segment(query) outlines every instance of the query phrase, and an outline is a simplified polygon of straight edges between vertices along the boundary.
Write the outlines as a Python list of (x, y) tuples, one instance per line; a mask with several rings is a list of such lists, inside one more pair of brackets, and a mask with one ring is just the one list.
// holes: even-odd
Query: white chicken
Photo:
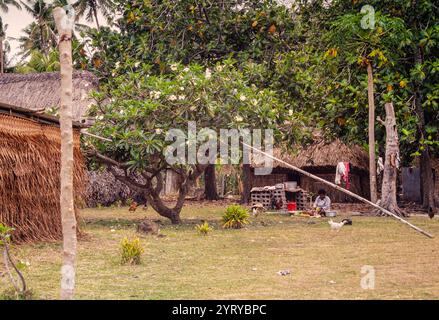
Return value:
[(347, 222), (348, 221), (344, 220), (343, 221), (339, 223), (335, 222), (334, 223), (332, 219), (328, 221), (328, 222), (330, 226), (332, 231), (336, 231), (339, 232), (340, 230)]
[(252, 206), (252, 214), (256, 217), (262, 212), (264, 211), (264, 207), (261, 203), (257, 203)]

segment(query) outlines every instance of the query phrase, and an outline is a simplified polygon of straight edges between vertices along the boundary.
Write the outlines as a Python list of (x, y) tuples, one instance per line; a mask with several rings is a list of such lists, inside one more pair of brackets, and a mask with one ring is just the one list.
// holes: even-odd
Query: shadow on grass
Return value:
[[(255, 228), (286, 225), (309, 225), (325, 223), (327, 222), (323, 219), (319, 220), (292, 218), (284, 215), (269, 215), (271, 216), (266, 216), (249, 219), (249, 223), (244, 228)], [(223, 224), (222, 220), (219, 218), (201, 219), (203, 218), (192, 218), (182, 219), (182, 223), (177, 225), (171, 223), (168, 219), (159, 217), (155, 218), (147, 218), (160, 225), (161, 229), (170, 229), (179, 230), (192, 229), (197, 225), (206, 221), (211, 226), (217, 229), (222, 228)], [(100, 218), (83, 218), (81, 222), (82, 226), (92, 227), (106, 227), (111, 228), (115, 226), (119, 228), (132, 228), (146, 218), (134, 218), (130, 219), (124, 218), (110, 218), (106, 219)]]

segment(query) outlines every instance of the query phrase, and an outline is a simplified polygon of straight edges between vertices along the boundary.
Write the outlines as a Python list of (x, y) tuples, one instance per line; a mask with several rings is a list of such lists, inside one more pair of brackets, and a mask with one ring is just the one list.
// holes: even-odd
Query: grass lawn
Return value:
[[(439, 219), (430, 220), (424, 217), (414, 217), (409, 220), (435, 235), (435, 239), (429, 239), (390, 218), (366, 217), (353, 217), (353, 226), (346, 226), (338, 233), (332, 233), (326, 219), (313, 219), (316, 224), (307, 224), (308, 219), (278, 215), (267, 215), (252, 219), (250, 225), (240, 230), (222, 230), (220, 220), (224, 207), (219, 206), (188, 203), (181, 214), (185, 224), (178, 226), (170, 225), (164, 218), (161, 233), (167, 237), (142, 236), (141, 242), (145, 250), (140, 266), (121, 266), (119, 248), (122, 237), (137, 237), (134, 224), (146, 216), (155, 219), (160, 217), (150, 208), (146, 211), (139, 209), (133, 213), (124, 208), (87, 209), (82, 211), (81, 227), (88, 237), (78, 243), (78, 254), (76, 298), (81, 299), (392, 299), (439, 299)], [(25, 272), (29, 287), (34, 290), (38, 299), (55, 299), (59, 297), (61, 250), (61, 243), (40, 243), (13, 247), (13, 251), (17, 258), (30, 261), (30, 265)], [(360, 285), (362, 265), (372, 265), (375, 269), (376, 275), (375, 290), (363, 290)], [(203, 218), (216, 228), (207, 237), (198, 235), (193, 227)], [(5, 276), (0, 282), (0, 292), (6, 289), (8, 285)], [(277, 271), (289, 269), (292, 274), (285, 276), (278, 276)]]

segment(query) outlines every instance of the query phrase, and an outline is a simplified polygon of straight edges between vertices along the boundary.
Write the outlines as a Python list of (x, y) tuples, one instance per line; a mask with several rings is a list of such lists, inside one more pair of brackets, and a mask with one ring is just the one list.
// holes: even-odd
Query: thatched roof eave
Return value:
[[(58, 117), (42, 113), (38, 113), (28, 109), (15, 106), (0, 102), (0, 114), (6, 114), (17, 117), (21, 118), (30, 119), (38, 122), (42, 124), (50, 124), (59, 125), (59, 119)], [(72, 124), (74, 128), (81, 128), (85, 127), (83, 124), (77, 121), (73, 121)]]

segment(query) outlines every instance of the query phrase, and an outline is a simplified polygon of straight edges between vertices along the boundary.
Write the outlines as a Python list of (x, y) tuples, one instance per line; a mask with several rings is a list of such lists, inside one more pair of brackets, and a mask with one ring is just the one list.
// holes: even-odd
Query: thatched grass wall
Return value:
[[(16, 229), (13, 235), (13, 241), (20, 242), (58, 240), (62, 239), (61, 217), (59, 201), (60, 191), (60, 132), (58, 126), (42, 124), (36, 121), (0, 114), (0, 222)], [(75, 168), (74, 175), (75, 197), (78, 203), (83, 194), (84, 176), (84, 161), (79, 148), (79, 131), (75, 129), (74, 140), (74, 152)]]

